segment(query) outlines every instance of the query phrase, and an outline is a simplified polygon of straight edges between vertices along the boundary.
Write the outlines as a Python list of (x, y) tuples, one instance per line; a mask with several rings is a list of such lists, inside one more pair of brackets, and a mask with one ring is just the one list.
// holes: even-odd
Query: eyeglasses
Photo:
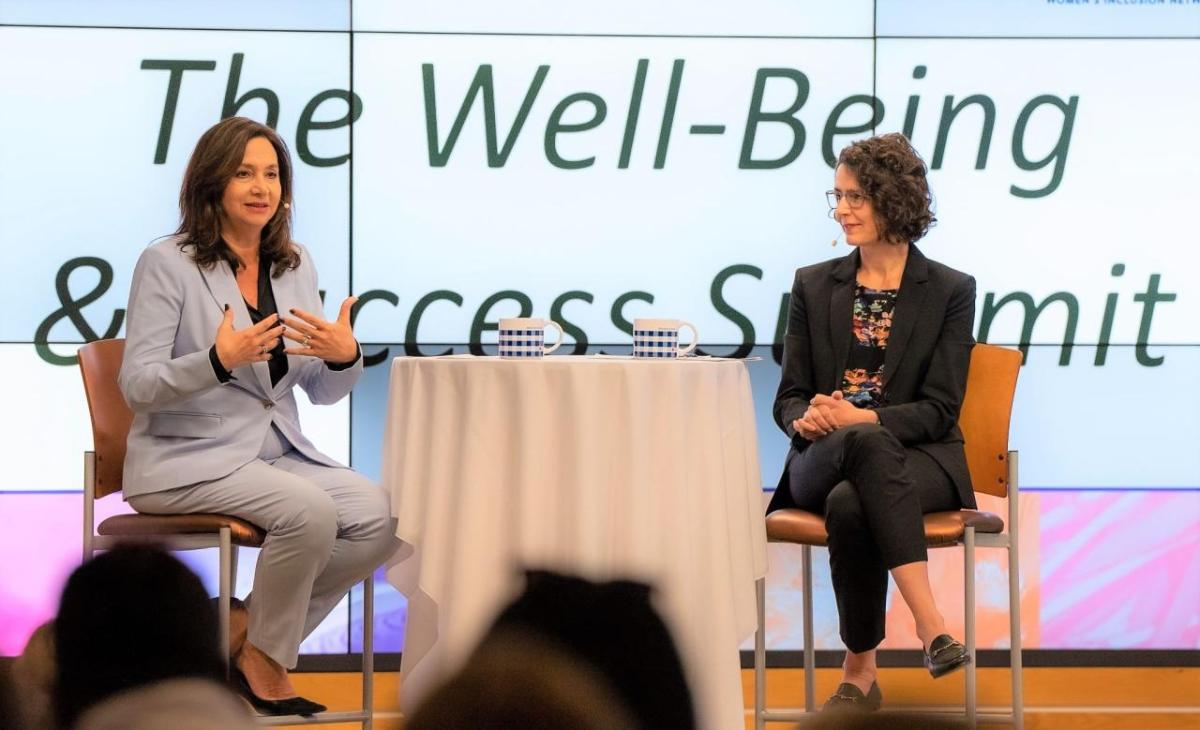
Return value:
[(844, 192), (833, 190), (829, 190), (825, 193), (830, 210), (835, 210), (838, 206), (843, 198), (845, 198), (850, 208), (855, 209), (860, 207), (868, 200), (868, 196), (860, 191), (848, 191)]

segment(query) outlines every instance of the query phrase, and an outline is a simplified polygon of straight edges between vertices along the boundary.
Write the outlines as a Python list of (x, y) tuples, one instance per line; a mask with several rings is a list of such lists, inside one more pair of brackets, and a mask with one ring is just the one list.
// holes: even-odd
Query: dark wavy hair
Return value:
[(855, 175), (863, 191), (870, 200), (876, 216), (876, 223), (884, 240), (894, 243), (911, 243), (923, 237), (937, 220), (931, 209), (932, 200), (927, 178), (927, 167), (906, 138), (900, 133), (889, 133), (854, 142), (841, 151), (837, 162)]
[(181, 220), (176, 234), (182, 236), (181, 247), (190, 246), (192, 259), (203, 268), (210, 269), (219, 261), (225, 260), (235, 272), (240, 265), (238, 259), (223, 239), (221, 229), (222, 199), (225, 189), (241, 165), (248, 142), (258, 136), (267, 139), (274, 148), (278, 159), (281, 195), (279, 208), (262, 231), (260, 257), (274, 267), (274, 276), (280, 276), (284, 270), (297, 268), (300, 261), (299, 253), (291, 238), (290, 209), (283, 204), (291, 202), (293, 184), (291, 159), (286, 145), (280, 136), (270, 127), (243, 117), (230, 117), (214, 125), (201, 136), (188, 163), (179, 197)]

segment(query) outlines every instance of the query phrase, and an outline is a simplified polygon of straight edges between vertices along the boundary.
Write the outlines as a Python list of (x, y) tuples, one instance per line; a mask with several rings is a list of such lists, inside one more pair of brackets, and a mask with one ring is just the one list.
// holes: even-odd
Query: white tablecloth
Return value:
[(755, 629), (754, 581), (766, 572), (766, 543), (750, 382), (743, 362), (702, 359), (659, 361), (587, 357), (548, 357), (535, 362), (454, 356), (438, 358), (396, 358), (392, 366), (382, 474), (404, 544), (399, 561), (388, 570), (389, 580), (410, 599), (402, 665), (402, 705), (410, 710), (435, 684), (462, 664), (501, 607), (519, 591), (523, 567), (547, 568), (598, 580), (629, 578), (653, 584), (656, 604), (679, 646), (701, 727), (724, 730), (744, 727), (738, 646)]

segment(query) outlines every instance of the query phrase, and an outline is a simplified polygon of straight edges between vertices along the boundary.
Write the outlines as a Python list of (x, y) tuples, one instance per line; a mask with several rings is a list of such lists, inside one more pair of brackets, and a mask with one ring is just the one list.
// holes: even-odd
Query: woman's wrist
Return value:
[(346, 370), (355, 365), (361, 357), (361, 349), (356, 340), (354, 354), (350, 359), (338, 362), (325, 361), (327, 366), (330, 369), (336, 371)]

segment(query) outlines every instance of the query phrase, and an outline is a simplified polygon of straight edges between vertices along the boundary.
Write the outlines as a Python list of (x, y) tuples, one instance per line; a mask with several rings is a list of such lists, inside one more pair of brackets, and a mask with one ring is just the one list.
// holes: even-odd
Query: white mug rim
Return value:
[(650, 318), (636, 318), (633, 323), (633, 330), (678, 330), (682, 328), (684, 324), (682, 320), (676, 319)]
[(540, 318), (503, 318), (499, 320), (498, 329), (506, 330), (521, 329), (532, 329), (545, 328), (547, 325), (547, 320)]

